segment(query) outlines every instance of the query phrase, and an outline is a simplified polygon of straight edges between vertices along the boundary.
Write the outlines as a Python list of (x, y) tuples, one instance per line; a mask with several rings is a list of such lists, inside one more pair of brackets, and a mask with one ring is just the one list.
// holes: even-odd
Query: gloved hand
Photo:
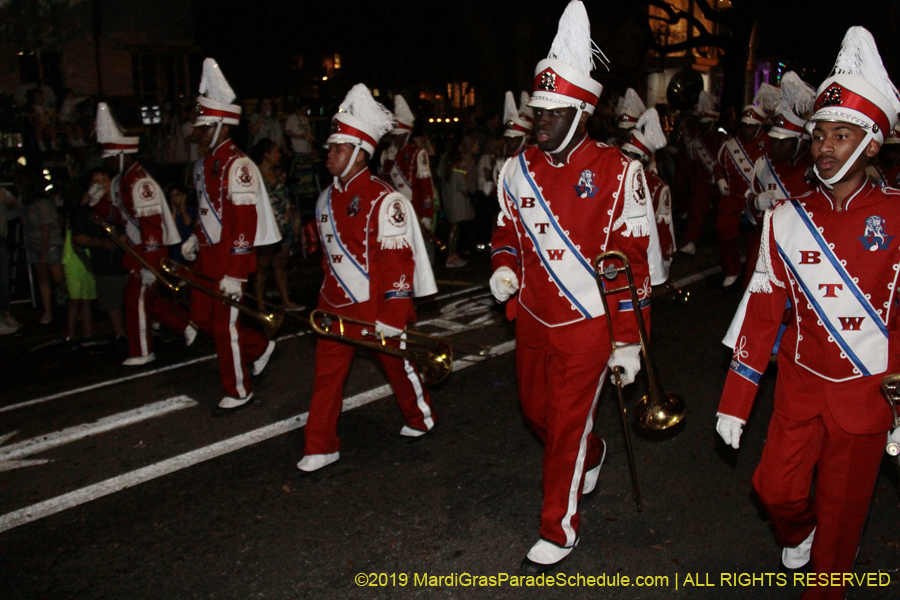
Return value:
[[(888, 433), (887, 448), (888, 453), (892, 456), (896, 456), (900, 455), (900, 428), (897, 428), (892, 431)], [(891, 452), (896, 449), (898, 451), (895, 453)]]
[(196, 235), (191, 235), (181, 246), (181, 252), (186, 261), (192, 261), (196, 260), (199, 246), (199, 242)]
[(519, 283), (516, 275), (509, 267), (500, 267), (492, 275), (490, 281), (490, 288), (493, 295), (498, 302), (506, 302), (519, 288)]
[(757, 196), (755, 200), (755, 207), (759, 212), (763, 212), (773, 206), (779, 198), (775, 191), (764, 191)]
[(226, 276), (219, 282), (219, 289), (227, 296), (235, 300), (239, 300), (242, 296), (242, 281)]
[(420, 219), (420, 221), (422, 228), (430, 230), (431, 228), (432, 223), (432, 219), (428, 217), (424, 217)]
[(729, 194), (730, 190), (727, 180), (723, 178), (717, 180), (716, 184), (718, 188), (720, 194), (724, 196)]
[(99, 183), (95, 183), (87, 190), (87, 194), (89, 198), (89, 206), (93, 207), (102, 199), (106, 192), (105, 187)]
[(140, 271), (140, 278), (143, 286), (152, 286), (156, 280), (156, 276), (149, 270), (143, 267)]
[(738, 449), (743, 425), (745, 425), (745, 421), (732, 416), (721, 413), (717, 413), (718, 418), (716, 430), (725, 443), (731, 446), (735, 449)]
[(385, 337), (389, 337), (391, 338), (400, 336), (402, 334), (402, 330), (395, 328), (380, 322), (381, 321), (376, 321), (375, 332), (384, 336)]
[[(616, 367), (620, 367), (624, 370), (620, 375), (620, 382), (623, 387), (634, 382), (636, 376), (640, 369), (640, 345), (630, 345), (617, 347), (610, 357), (607, 364), (611, 371)], [(612, 374), (610, 380), (615, 385), (615, 378)]]

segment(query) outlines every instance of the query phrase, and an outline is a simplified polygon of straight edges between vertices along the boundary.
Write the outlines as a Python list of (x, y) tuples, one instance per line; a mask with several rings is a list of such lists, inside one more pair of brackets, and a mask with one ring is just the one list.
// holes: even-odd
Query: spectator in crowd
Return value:
[(268, 269), (272, 268), (275, 280), (284, 308), (290, 311), (303, 310), (303, 306), (294, 303), (290, 300), (287, 284), (287, 264), (295, 238), (299, 235), (300, 221), (290, 190), (285, 184), (285, 178), (281, 168), (282, 156), (280, 147), (271, 139), (263, 139), (252, 148), (249, 154), (252, 160), (259, 166), (275, 219), (281, 234), (281, 241), (274, 244), (257, 247), (257, 266), (255, 289), (259, 310), (265, 311), (264, 298)]
[[(185, 242), (194, 230), (197, 211), (196, 202), (188, 202), (188, 192), (182, 184), (172, 184), (168, 187), (166, 196), (169, 203), (170, 211), (174, 218), (181, 242)], [(172, 259), (182, 263), (186, 262), (181, 251), (181, 244), (169, 246), (169, 254)]]
[(276, 110), (272, 98), (261, 98), (257, 106), (257, 112), (250, 116), (249, 123), (249, 142), (248, 147), (253, 148), (263, 139), (268, 139), (274, 142), (283, 150), (285, 149), (283, 130), (281, 125), (276, 116)]
[(477, 166), (475, 162), (475, 155), (478, 149), (478, 143), (474, 136), (465, 136), (457, 152), (451, 154), (448, 158), (449, 169), (444, 178), (442, 199), (444, 212), (451, 226), (448, 241), (448, 257), (446, 263), (447, 268), (455, 268), (464, 266), (468, 263), (458, 256), (458, 242), (460, 231), (460, 224), (474, 219), (475, 213), (470, 195), (476, 191), (478, 181)]
[(108, 171), (101, 167), (90, 171), (90, 183), (93, 189), (88, 190), (89, 202), (77, 209), (71, 219), (72, 242), (74, 248), (90, 249), (90, 259), (91, 269), (96, 281), (98, 308), (107, 313), (112, 327), (117, 349), (125, 354), (128, 350), (124, 324), (124, 294), (127, 278), (127, 274), (122, 266), (124, 252), (111, 240), (107, 234), (94, 220), (92, 206), (103, 206), (108, 204), (111, 182), (111, 177)]
[(8, 222), (10, 218), (10, 210), (16, 208), (18, 201), (11, 193), (4, 188), (0, 188), (0, 335), (6, 335), (14, 333), (20, 329), (21, 325), (13, 316), (10, 311), (10, 256), (8, 242)]
[(309, 112), (309, 106), (305, 104), (301, 104), (295, 108), (294, 112), (288, 117), (285, 123), (284, 130), (285, 134), (290, 138), (292, 151), (302, 159), (307, 159), (312, 155), (314, 138), (308, 116)]
[(38, 323), (49, 324), (53, 319), (53, 301), (50, 279), (52, 278), (57, 290), (58, 296), (64, 297), (66, 292), (64, 272), (62, 266), (62, 252), (64, 240), (57, 211), (52, 201), (46, 197), (39, 185), (33, 178), (27, 178), (22, 196), (22, 220), (24, 228), (27, 259), (35, 274), (44, 313)]
[(69, 89), (64, 92), (64, 98), (59, 111), (59, 125), (65, 135), (66, 140), (70, 147), (85, 147), (84, 134), (78, 122), (78, 116), (76, 112), (77, 107), (87, 99), (86, 97), (77, 97), (73, 90)]
[(44, 142), (45, 136), (49, 138), (51, 148), (55, 150), (59, 150), (56, 129), (53, 122), (54, 115), (46, 108), (44, 92), (41, 88), (33, 88), (26, 91), (27, 103), (23, 114), (33, 130), (36, 142), (37, 149), (44, 153), (47, 149)]
[[(91, 271), (90, 251), (86, 248), (72, 244), (71, 215), (70, 216), (63, 251), (63, 261), (67, 287), (69, 295), (68, 307), (67, 330), (63, 350), (68, 351), (73, 350), (79, 345), (86, 347), (97, 345), (98, 339), (92, 336), (92, 301), (97, 299), (96, 282)], [(79, 318), (82, 324), (82, 337), (80, 343), (75, 341), (75, 334)], [(90, 201), (90, 197), (86, 191), (78, 206), (87, 205)]]

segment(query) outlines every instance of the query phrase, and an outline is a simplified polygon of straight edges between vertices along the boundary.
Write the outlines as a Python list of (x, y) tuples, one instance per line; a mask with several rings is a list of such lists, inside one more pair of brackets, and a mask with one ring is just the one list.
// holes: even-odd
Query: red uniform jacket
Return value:
[[(501, 174), (501, 212), (492, 242), (492, 269), (507, 266), (517, 273), (520, 285), (517, 302), (545, 326), (554, 327), (603, 316), (602, 304), (598, 309), (599, 293), (592, 275), (594, 258), (608, 250), (620, 250), (629, 258), (646, 320), (649, 316), (650, 275), (647, 261), (649, 225), (647, 221), (648, 192), (640, 163), (628, 159), (619, 150), (585, 138), (569, 155), (564, 165), (555, 165), (550, 157), (536, 146), (528, 147), (507, 162)], [(624, 294), (608, 298), (616, 342), (633, 343), (639, 340), (635, 318), (616, 318), (618, 313), (633, 310), (630, 296)], [(612, 285), (619, 288), (624, 278), (620, 276)]]
[(813, 169), (814, 162), (808, 152), (791, 161), (774, 161), (767, 154), (758, 158), (754, 167), (753, 182), (748, 199), (748, 205), (756, 217), (761, 216), (752, 200), (757, 195), (763, 192), (770, 191), (776, 192), (781, 199), (795, 198), (805, 194), (815, 188), (818, 180), (815, 176)]
[(735, 136), (730, 137), (719, 146), (716, 169), (716, 181), (724, 177), (728, 183), (730, 195), (743, 199), (752, 184), (753, 172), (756, 161), (768, 152), (768, 136), (762, 133), (754, 139), (746, 142)]
[(419, 218), (433, 218), (434, 188), (429, 163), (428, 151), (411, 142), (404, 145), (397, 153), (394, 159), (390, 160), (383, 153), (382, 173), (391, 183), (394, 189), (403, 194), (412, 204)]
[(413, 250), (408, 244), (399, 241), (414, 215), (407, 213), (407, 203), (385, 198), (394, 191), (388, 183), (365, 169), (348, 182), (344, 189), (333, 183), (320, 195), (316, 211), (318, 230), (323, 249), (322, 258), (325, 276), (320, 292), (319, 307), (369, 321), (378, 321), (401, 330), (416, 319), (413, 304), (413, 281), (415, 266)]
[[(132, 249), (158, 271), (161, 259), (168, 256), (168, 249), (164, 242), (164, 234), (161, 214), (162, 210), (161, 203), (165, 202), (164, 194), (157, 183), (138, 162), (134, 162), (124, 173), (116, 177), (112, 184), (113, 195), (120, 209), (122, 220), (125, 224), (125, 236)], [(123, 262), (123, 267), (128, 271), (138, 271), (143, 267), (136, 259), (126, 253)]]
[(705, 125), (698, 122), (687, 128), (685, 139), (688, 148), (691, 167), (691, 177), (698, 182), (716, 184), (715, 173), (717, 165), (717, 157), (719, 149), (725, 140), (725, 134), (715, 127), (710, 134), (703, 133)]
[(792, 303), (791, 318), (778, 350), (779, 368), (775, 410), (792, 419), (808, 420), (821, 413), (826, 403), (840, 426), (851, 434), (872, 435), (889, 430), (893, 421), (887, 404), (879, 392), (882, 376), (900, 370), (896, 285), (900, 266), (900, 190), (879, 188), (867, 182), (845, 202), (843, 211), (836, 211), (830, 194), (822, 186), (799, 198), (782, 203), (766, 213), (758, 267), (726, 340), (735, 350), (718, 411), (746, 420), (750, 412), (760, 378), (767, 365), (788, 298)]
[(677, 249), (674, 236), (674, 226), (671, 207), (671, 193), (669, 187), (654, 170), (649, 168), (644, 170), (656, 219), (661, 251), (663, 259), (667, 261), (672, 259)]
[[(254, 169), (247, 167), (248, 158), (229, 139), (221, 143), (208, 155), (202, 159), (195, 169), (195, 186), (198, 191), (198, 217), (195, 232), (200, 244), (196, 268), (203, 275), (218, 280), (225, 276), (246, 281), (249, 275), (256, 270), (256, 257), (254, 245), (257, 223), (257, 209), (254, 201), (241, 199), (243, 194), (252, 195), (261, 185)], [(217, 223), (220, 231), (213, 230)], [(216, 233), (220, 233), (216, 242)]]

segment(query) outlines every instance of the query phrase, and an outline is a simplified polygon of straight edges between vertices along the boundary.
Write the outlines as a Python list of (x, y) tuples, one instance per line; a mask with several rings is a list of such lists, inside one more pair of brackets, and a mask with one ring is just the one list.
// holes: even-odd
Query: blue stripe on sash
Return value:
[[(740, 173), (747, 183), (752, 185), (752, 182), (738, 165), (738, 161), (734, 155), (726, 144), (725, 148), (732, 160), (739, 173)], [(749, 157), (746, 152), (737, 140), (735, 140), (738, 147), (740, 151), (744, 156), (750, 163)]]
[[(368, 282), (369, 276), (345, 249), (341, 242), (336, 228), (331, 205), (331, 191), (329, 188), (327, 204), (328, 214), (331, 223), (331, 227), (334, 232), (335, 241), (337, 245), (353, 266), (357, 268)], [(349, 287), (341, 280), (333, 266), (329, 263), (330, 270), (341, 287), (345, 291), (352, 302), (357, 303), (359, 302), (350, 291)]]
[(790, 198), (790, 195), (781, 183), (780, 179), (774, 169), (766, 154), (763, 157), (767, 166), (773, 177), (777, 183), (785, 198)]

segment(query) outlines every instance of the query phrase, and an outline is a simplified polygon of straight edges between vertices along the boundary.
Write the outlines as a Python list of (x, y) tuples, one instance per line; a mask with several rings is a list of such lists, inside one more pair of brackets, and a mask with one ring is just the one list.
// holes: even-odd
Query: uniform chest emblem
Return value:
[(574, 187), (577, 193), (580, 198), (593, 198), (596, 193), (596, 188), (594, 185), (594, 173), (590, 170), (584, 170), (580, 175), (578, 183)]
[(148, 183), (143, 183), (140, 190), (140, 195), (144, 200), (148, 200), (154, 197), (154, 192), (152, 186)]
[(350, 217), (354, 217), (359, 212), (360, 198), (359, 196), (354, 196), (351, 201), (347, 209), (347, 212)]
[(402, 202), (398, 201), (394, 201), (390, 207), (388, 213), (391, 224), (397, 227), (400, 227), (404, 225), (406, 221), (406, 217)]
[(862, 243), (864, 248), (870, 251), (887, 250), (890, 243), (895, 236), (887, 235), (884, 229), (886, 223), (884, 218), (880, 216), (874, 215), (867, 218), (865, 222), (865, 230), (864, 235), (858, 238)]

